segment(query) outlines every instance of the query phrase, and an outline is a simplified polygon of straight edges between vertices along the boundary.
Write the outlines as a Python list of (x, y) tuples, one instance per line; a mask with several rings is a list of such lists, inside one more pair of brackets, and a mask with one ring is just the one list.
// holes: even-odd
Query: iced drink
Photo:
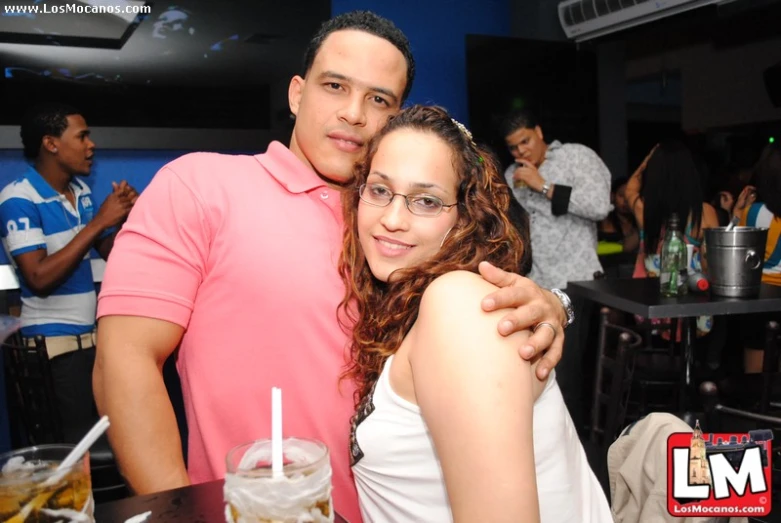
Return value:
[(273, 477), (271, 465), (272, 447), (271, 440), (260, 440), (235, 447), (227, 454), (227, 470), (224, 488), (224, 496), (226, 503), (225, 514), (227, 523), (322, 523), (335, 521), (331, 498), (331, 470), (328, 448), (317, 440), (289, 438), (283, 440), (283, 473), (278, 477)]
[(88, 455), (62, 474), (57, 474), (57, 481), (51, 481), (57, 467), (74, 447), (69, 445), (40, 445), (0, 455), (0, 521), (11, 523), (93, 523), (94, 502), (92, 496)]

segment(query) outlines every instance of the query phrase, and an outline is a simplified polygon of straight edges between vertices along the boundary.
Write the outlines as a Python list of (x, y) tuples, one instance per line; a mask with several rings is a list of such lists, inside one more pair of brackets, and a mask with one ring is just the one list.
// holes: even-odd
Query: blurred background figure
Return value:
[[(703, 271), (700, 249), (703, 241), (704, 229), (720, 226), (715, 209), (704, 201), (700, 172), (690, 151), (682, 142), (670, 141), (654, 147), (629, 180), (626, 189), (626, 198), (633, 212), (639, 231), (640, 240), (633, 277), (640, 278), (660, 276), (660, 254), (667, 222), (674, 213), (680, 218), (685, 243), (694, 246), (690, 269), (699, 272)], [(704, 335), (712, 330), (712, 317), (702, 316), (697, 318), (697, 335)], [(668, 324), (669, 319), (659, 323)]]
[[(767, 228), (768, 232), (762, 278), (762, 282), (777, 286), (781, 285), (781, 245), (778, 240), (781, 235), (781, 145), (772, 143), (765, 147), (755, 167), (753, 179), (756, 183), (756, 189), (752, 186), (746, 186), (738, 198), (734, 212), (736, 217), (740, 217), (740, 225), (754, 227)], [(762, 372), (764, 353), (763, 347), (767, 322), (772, 320), (781, 321), (781, 311), (764, 314), (746, 315), (741, 317), (741, 339), (744, 343), (744, 371), (749, 374)]]
[(90, 138), (90, 129), (79, 111), (67, 105), (50, 103), (37, 106), (29, 110), (21, 126), (21, 138), (29, 168), (0, 192), (0, 234), (8, 258), (13, 262), (21, 288), (21, 334), (25, 343), (32, 347), (36, 336), (44, 336), (54, 382), (54, 391), (66, 442), (77, 443), (98, 418), (92, 394), (92, 370), (95, 359), (96, 294), (89, 254), (94, 247), (105, 260), (110, 254), (118, 228), (127, 217), (138, 196), (137, 192), (124, 181), (114, 184), (114, 192), (98, 207), (87, 184), (80, 177), (90, 175), (96, 147)]
[(639, 234), (632, 211), (626, 197), (626, 186), (629, 178), (623, 178), (613, 181), (611, 189), (611, 201), (613, 208), (606, 218), (599, 223), (598, 232), (599, 243), (598, 252), (600, 256), (621, 252), (626, 253), (634, 253), (639, 246)]
[(666, 142), (654, 148), (631, 177), (626, 187), (626, 197), (639, 229), (640, 240), (634, 277), (658, 276), (660, 267), (659, 256), (666, 223), (673, 213), (677, 214), (684, 225), (683, 230), (686, 243), (693, 245), (695, 253), (692, 262), (697, 270), (701, 269), (699, 250), (702, 243), (704, 229), (718, 226), (718, 218), (712, 205), (704, 202), (699, 173), (691, 152), (681, 142)]

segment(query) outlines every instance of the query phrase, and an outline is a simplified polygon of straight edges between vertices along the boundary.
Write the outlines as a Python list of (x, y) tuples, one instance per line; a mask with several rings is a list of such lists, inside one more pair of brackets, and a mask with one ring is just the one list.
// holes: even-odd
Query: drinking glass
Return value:
[(322, 442), (310, 439), (287, 438), (282, 441), (283, 471), (279, 477), (274, 477), (272, 470), (272, 443), (270, 439), (259, 440), (240, 445), (230, 450), (226, 456), (227, 468), (224, 489), (224, 497), (226, 504), (225, 514), (227, 523), (257, 523), (264, 522), (296, 523), (303, 521), (318, 523), (334, 522), (331, 494), (331, 469), (328, 449)]
[(75, 445), (40, 445), (10, 452), (0, 455), (0, 521), (18, 523), (94, 523), (94, 502), (92, 496), (90, 471), (88, 454), (68, 469), (53, 477), (58, 466), (73, 449)]

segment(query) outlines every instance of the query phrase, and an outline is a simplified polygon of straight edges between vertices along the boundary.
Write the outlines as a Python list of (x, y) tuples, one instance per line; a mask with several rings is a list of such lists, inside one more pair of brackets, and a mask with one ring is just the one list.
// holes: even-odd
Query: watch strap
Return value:
[(560, 301), (562, 305), (565, 310), (567, 318), (566, 323), (561, 326), (565, 329), (572, 324), (575, 320), (575, 314), (573, 306), (571, 301), (569, 297), (565, 292), (560, 289), (554, 289), (556, 288), (550, 290)]

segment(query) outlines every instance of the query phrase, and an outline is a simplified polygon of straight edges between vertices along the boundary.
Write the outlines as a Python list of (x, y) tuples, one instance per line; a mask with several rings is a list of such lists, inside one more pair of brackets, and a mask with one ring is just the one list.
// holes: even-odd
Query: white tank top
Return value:
[[(371, 395), (364, 400), (354, 420), (351, 441), (351, 458), (362, 514), (366, 523), (420, 522), (435, 523), (453, 521), (444, 480), (429, 432), (420, 413), (419, 407), (397, 395), (390, 386), (389, 375), (392, 356), (387, 361)], [(589, 522), (610, 523), (614, 520), (603, 491), (590, 467), (552, 372), (543, 392), (535, 402), (533, 416), (533, 441), (541, 521), (545, 523)]]

